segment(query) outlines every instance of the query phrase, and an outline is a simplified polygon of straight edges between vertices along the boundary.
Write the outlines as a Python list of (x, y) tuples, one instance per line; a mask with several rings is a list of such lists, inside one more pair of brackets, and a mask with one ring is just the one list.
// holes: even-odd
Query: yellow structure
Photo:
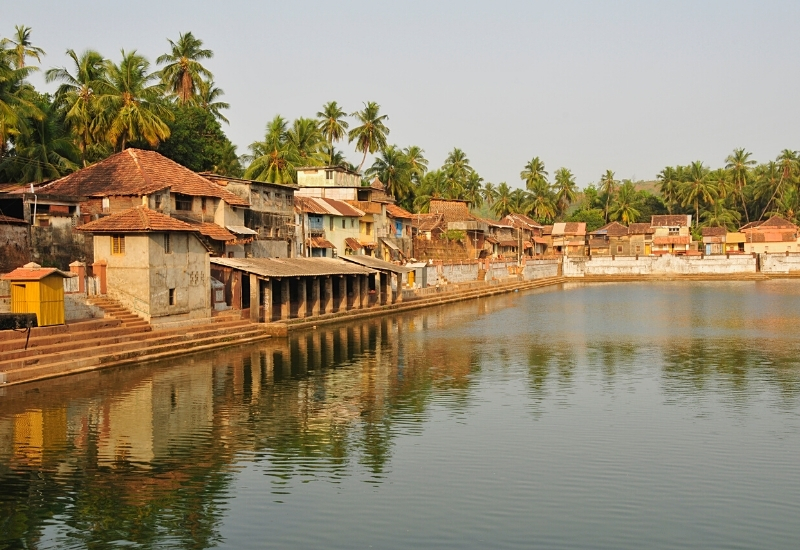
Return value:
[(71, 278), (72, 274), (63, 272), (55, 268), (42, 268), (39, 264), (31, 263), (2, 276), (2, 279), (10, 281), (11, 299), (11, 313), (36, 313), (38, 326), (43, 326), (64, 324), (65, 318), (63, 278)]

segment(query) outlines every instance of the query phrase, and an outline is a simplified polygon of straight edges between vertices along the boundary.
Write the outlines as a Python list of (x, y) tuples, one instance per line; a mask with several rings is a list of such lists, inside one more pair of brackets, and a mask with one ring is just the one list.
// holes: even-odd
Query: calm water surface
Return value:
[(290, 338), (157, 364), (117, 369), (0, 391), (0, 548), (668, 548), (799, 548), (800, 536), (800, 282), (767, 282), (574, 285), (509, 295), (351, 325), (309, 331)]

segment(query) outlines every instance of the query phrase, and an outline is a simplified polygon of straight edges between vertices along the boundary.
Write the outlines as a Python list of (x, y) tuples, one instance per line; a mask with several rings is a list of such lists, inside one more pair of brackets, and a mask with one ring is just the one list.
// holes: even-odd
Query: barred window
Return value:
[(111, 235), (111, 248), (112, 254), (117, 255), (125, 255), (125, 239), (124, 235)]
[(172, 252), (171, 248), (170, 235), (167, 233), (163, 235), (164, 241), (163, 240), (164, 248), (164, 253), (167, 254), (171, 254)]

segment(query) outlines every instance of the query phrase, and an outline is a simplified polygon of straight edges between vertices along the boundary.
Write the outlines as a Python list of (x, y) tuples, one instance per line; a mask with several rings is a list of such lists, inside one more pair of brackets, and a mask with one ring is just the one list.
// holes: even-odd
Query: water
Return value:
[(792, 281), (571, 285), (515, 294), (298, 334), (290, 338), (162, 363), (105, 371), (1, 390), (0, 405), (0, 548), (689, 548), (797, 548), (800, 537), (800, 384), (800, 284)]

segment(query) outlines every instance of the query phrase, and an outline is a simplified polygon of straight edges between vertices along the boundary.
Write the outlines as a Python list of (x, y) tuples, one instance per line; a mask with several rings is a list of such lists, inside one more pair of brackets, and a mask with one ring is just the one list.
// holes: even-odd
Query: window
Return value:
[(204, 213), (207, 211), (207, 201), (206, 197), (202, 197), (201, 200), (201, 208)]
[(325, 175), (325, 179), (328, 180), (332, 180), (333, 178), (333, 171), (331, 170), (326, 170)]
[(367, 235), (371, 235), (372, 227), (372, 223), (367, 222), (366, 224), (365, 222), (365, 234)]
[(334, 229), (334, 221), (332, 215), (329, 219), (329, 228), (332, 232)]
[(617, 253), (619, 254), (623, 252), (623, 246), (621, 245), (617, 245)]
[(680, 231), (680, 228), (678, 227), (669, 227), (668, 231), (669, 235), (678, 235)]
[(193, 199), (191, 196), (176, 194), (176, 210), (185, 211), (192, 211), (192, 203)]
[(641, 247), (640, 245), (636, 245), (635, 247), (635, 251), (637, 254), (641, 253)]
[(355, 228), (355, 219), (353, 218), (351, 218), (351, 229), (354, 228)]
[(170, 236), (168, 233), (163, 235), (163, 239), (164, 251), (165, 254), (170, 254), (172, 253), (170, 240)]
[(176, 305), (176, 298), (175, 289), (171, 287), (168, 291), (168, 293), (169, 305), (172, 306)]
[(124, 235), (111, 235), (111, 250), (112, 254), (117, 255), (125, 255), (125, 239)]
[(156, 210), (160, 210), (162, 207), (162, 195), (157, 193), (154, 197), (154, 205)]
[(346, 219), (343, 218), (341, 221), (342, 229), (345, 229), (346, 227)]
[(102, 200), (102, 211), (107, 213), (110, 209), (110, 201), (108, 197), (103, 197)]

